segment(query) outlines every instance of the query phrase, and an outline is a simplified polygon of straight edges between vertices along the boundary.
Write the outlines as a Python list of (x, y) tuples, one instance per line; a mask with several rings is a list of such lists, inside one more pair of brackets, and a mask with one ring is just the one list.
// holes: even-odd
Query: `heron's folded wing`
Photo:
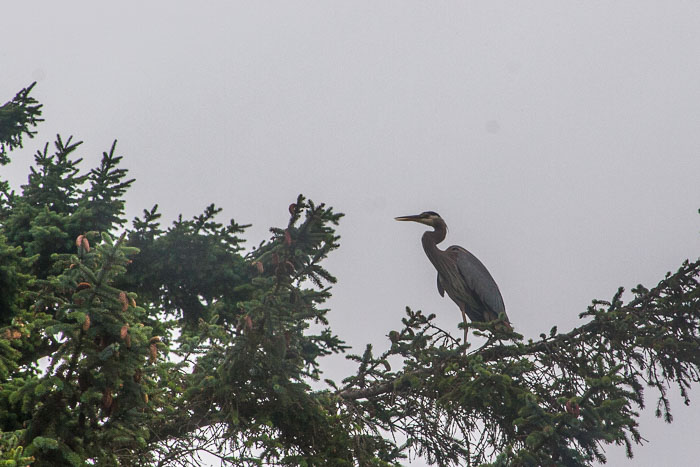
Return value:
[(480, 301), (497, 315), (501, 313), (505, 313), (505, 306), (499, 288), (489, 272), (480, 260), (464, 248), (455, 245), (446, 249), (453, 254), (459, 271), (469, 288)]

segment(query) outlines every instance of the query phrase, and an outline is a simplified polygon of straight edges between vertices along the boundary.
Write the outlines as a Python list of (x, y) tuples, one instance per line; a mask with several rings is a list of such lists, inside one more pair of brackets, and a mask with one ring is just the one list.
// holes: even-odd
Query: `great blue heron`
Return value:
[[(462, 247), (454, 245), (443, 251), (436, 246), (446, 238), (447, 225), (438, 213), (431, 211), (427, 211), (417, 215), (396, 217), (396, 221), (411, 221), (421, 223), (433, 227), (434, 231), (426, 231), (422, 237), (424, 251), (438, 272), (437, 279), (437, 285), (440, 295), (444, 297), (445, 292), (460, 308), (465, 326), (467, 322), (467, 316), (473, 321), (482, 322), (496, 320), (502, 312), (506, 324), (510, 326), (501, 294), (496, 283), (487, 269), (474, 255)], [(467, 328), (464, 332), (464, 342), (467, 342)]]

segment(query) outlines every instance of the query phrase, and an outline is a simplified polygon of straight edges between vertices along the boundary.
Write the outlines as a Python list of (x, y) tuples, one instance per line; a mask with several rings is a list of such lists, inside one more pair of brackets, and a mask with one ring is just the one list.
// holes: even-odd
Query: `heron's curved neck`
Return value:
[(422, 237), (422, 242), (425, 253), (434, 264), (442, 251), (436, 246), (446, 238), (446, 225), (436, 225), (433, 231), (426, 231)]

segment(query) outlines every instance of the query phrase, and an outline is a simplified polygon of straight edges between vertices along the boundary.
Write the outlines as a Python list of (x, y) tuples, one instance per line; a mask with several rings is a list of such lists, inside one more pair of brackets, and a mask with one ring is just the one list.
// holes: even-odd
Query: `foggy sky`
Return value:
[[(39, 136), (14, 153), (14, 164), (1, 170), (17, 189), (25, 181), (32, 153), (57, 133), (83, 140), (84, 170), (94, 167), (114, 139), (135, 184), (126, 197), (129, 220), (158, 202), (166, 219), (197, 215), (212, 201), (225, 209), (222, 218), (255, 225), (246, 233), (251, 247), (267, 237), (269, 226), (286, 224), (288, 206), (300, 192), (347, 214), (340, 225), (341, 247), (326, 264), (338, 278), (329, 316), (333, 329), (360, 353), (367, 342), (385, 349), (389, 330), (398, 329), (405, 305), (439, 314), (440, 323), (457, 331), (461, 317), (455, 304), (437, 294), (434, 271), (419, 245), (423, 226), (396, 223), (394, 217), (433, 209), (441, 214), (450, 228), (445, 245), (460, 244), (481, 258), (498, 283), (516, 330), (533, 339), (556, 324), (561, 332), (579, 324), (578, 316), (594, 298), (610, 299), (618, 286), (653, 285), (687, 258), (696, 259), (700, 250), (700, 32), (700, 6), (695, 2), (418, 2), (405, 0), (377, 2), (120, 2), (108, 5), (102, 2), (5, 2), (0, 8), (0, 101), (5, 102), (23, 87), (38, 81), (33, 95), (45, 105)], [(655, 400), (650, 392), (640, 428), (649, 444), (635, 449), (635, 461), (625, 461), (623, 448), (608, 447), (609, 465), (691, 465), (700, 457), (698, 430), (700, 390), (694, 389), (689, 409), (674, 397), (672, 426), (654, 418)], [(340, 381), (354, 367), (337, 358), (327, 360), (326, 376)]]

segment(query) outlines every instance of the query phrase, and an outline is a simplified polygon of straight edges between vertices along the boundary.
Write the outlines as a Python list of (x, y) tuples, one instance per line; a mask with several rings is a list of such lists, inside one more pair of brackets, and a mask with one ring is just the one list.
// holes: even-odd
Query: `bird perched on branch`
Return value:
[[(427, 211), (417, 215), (396, 217), (396, 221), (409, 221), (416, 222), (433, 227), (434, 231), (426, 231), (422, 237), (422, 242), (425, 253), (438, 272), (437, 279), (437, 285), (440, 295), (444, 297), (445, 292), (460, 308), (465, 326), (468, 318), (474, 322), (486, 322), (501, 318), (510, 328), (510, 322), (506, 313), (504, 303), (498, 286), (485, 266), (471, 253), (462, 247), (454, 245), (443, 251), (436, 246), (445, 239), (447, 230), (446, 222), (434, 211)], [(464, 342), (467, 342), (467, 328), (464, 332)]]

